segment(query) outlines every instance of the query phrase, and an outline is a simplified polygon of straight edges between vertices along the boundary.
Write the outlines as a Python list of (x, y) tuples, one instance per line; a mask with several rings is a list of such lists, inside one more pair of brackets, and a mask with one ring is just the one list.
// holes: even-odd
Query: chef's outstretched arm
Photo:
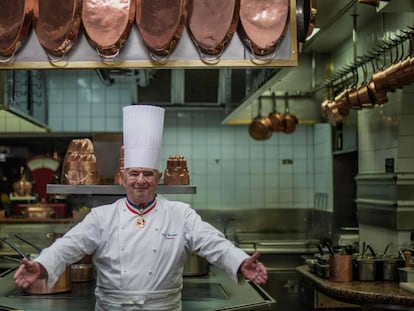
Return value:
[(240, 266), (240, 271), (246, 279), (250, 280), (251, 281), (260, 285), (262, 285), (266, 283), (268, 278), (267, 271), (265, 267), (262, 263), (257, 260), (260, 256), (260, 253), (256, 251), (253, 255), (245, 259)]
[(16, 287), (25, 289), (29, 287), (32, 283), (38, 279), (47, 277), (47, 272), (45, 268), (39, 263), (35, 261), (31, 261), (27, 259), (22, 259), (22, 263), (14, 274), (14, 278)]

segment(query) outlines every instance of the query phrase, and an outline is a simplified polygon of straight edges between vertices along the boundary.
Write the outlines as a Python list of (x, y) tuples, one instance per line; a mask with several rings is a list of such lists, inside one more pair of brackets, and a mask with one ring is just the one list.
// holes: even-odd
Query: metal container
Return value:
[(351, 282), (353, 279), (353, 270), (352, 255), (342, 255), (334, 255), (329, 257), (329, 280), (336, 282)]
[(71, 267), (71, 281), (74, 282), (88, 282), (92, 280), (93, 276), (94, 268), (93, 264), (72, 264)]
[(399, 274), (399, 281), (402, 282), (414, 282), (414, 268), (412, 267), (401, 267), (403, 268), (398, 268)]
[(188, 251), (187, 254), (187, 260), (184, 267), (183, 276), (198, 276), (207, 275), (209, 272), (209, 262), (203, 258), (195, 254)]
[(360, 281), (374, 281), (376, 280), (377, 262), (374, 258), (359, 258), (358, 260), (357, 258), (358, 268), (358, 277)]
[(35, 281), (27, 288), (23, 290), (25, 293), (32, 294), (52, 294), (59, 293), (68, 292), (72, 289), (71, 280), (71, 271), (69, 266), (67, 266), (64, 272), (58, 279), (54, 286), (51, 288), (47, 286), (47, 279), (39, 279)]

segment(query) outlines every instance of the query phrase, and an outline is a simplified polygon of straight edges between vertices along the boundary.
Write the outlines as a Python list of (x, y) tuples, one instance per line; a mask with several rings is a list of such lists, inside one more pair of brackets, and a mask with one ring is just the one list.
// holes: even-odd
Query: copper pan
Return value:
[(369, 87), (365, 82), (358, 87), (357, 92), (358, 100), (361, 107), (362, 108), (372, 108), (374, 105), (372, 98), (371, 91)]
[(372, 79), (375, 85), (376, 90), (378, 90), (382, 89), (387, 90), (388, 88), (388, 83), (386, 74), (385, 70), (379, 70), (381, 71), (377, 71), (373, 76)]
[(190, 35), (203, 61), (208, 63), (217, 61), (220, 57), (231, 40), (237, 28), (239, 17), (240, 0), (189, 0), (189, 10), (187, 27)]
[(371, 80), (368, 85), (369, 87), (372, 91), (373, 103), (377, 105), (380, 105), (384, 104), (388, 102), (387, 91), (384, 89), (378, 89), (377, 91), (374, 81)]
[(284, 133), (289, 134), (293, 133), (296, 129), (297, 125), (299, 122), (299, 121), (295, 115), (288, 112), (284, 114), (283, 119), (284, 128), (283, 131)]
[(271, 137), (273, 129), (271, 120), (267, 117), (258, 116), (250, 123), (249, 128), (249, 132), (251, 136), (252, 137), (256, 140), (265, 140)]
[(385, 70), (388, 87), (387, 88), (391, 91), (393, 91), (397, 89), (401, 89), (403, 86), (403, 84), (397, 78), (397, 77), (396, 73), (400, 70), (401, 66), (401, 64), (402, 63), (398, 62), (389, 67)]
[(23, 44), (29, 33), (32, 20), (33, 8), (33, 0), (15, 0), (11, 1), (2, 1), (0, 13), (0, 57), (5, 59), (0, 59), (0, 62), (9, 62), (20, 48)]
[(175, 49), (182, 35), (185, 25), (188, 9), (188, 0), (136, 0), (137, 4), (135, 22), (143, 42), (147, 49), (152, 60), (156, 62), (163, 62), (167, 61), (169, 57)]
[(284, 115), (283, 117), (283, 113), (277, 112), (276, 109), (276, 98), (275, 93), (272, 93), (272, 97), (273, 111), (269, 113), (268, 117), (271, 121), (272, 125), (272, 128), (274, 132), (280, 132), (284, 130), (285, 125), (283, 121)]
[(82, 0), (68, 0), (63, 2), (52, 0), (34, 0), (34, 20), (33, 18), (35, 32), (41, 45), (48, 55), (50, 60), (54, 61), (64, 57), (73, 46), (78, 36), (81, 24)]
[(322, 114), (326, 119), (327, 117), (327, 111), (328, 105), (331, 101), (329, 99), (325, 99), (321, 104), (321, 110)]
[(240, 36), (243, 42), (251, 54), (256, 59), (269, 59), (273, 58), (276, 48), (283, 38), (286, 32), (289, 19), (290, 4), (290, 0), (241, 0), (240, 5), (240, 20), (238, 30)]
[(83, 0), (82, 16), (82, 20), (88, 41), (96, 50), (99, 56), (105, 60), (113, 60), (120, 52), (126, 43), (130, 34), (134, 20), (136, 4), (135, 0)]
[(405, 85), (412, 84), (410, 83), (414, 82), (414, 62), (413, 57), (408, 57), (408, 58), (404, 60), (402, 65), (402, 69), (399, 73), (398, 78), (402, 80), (403, 80)]
[(273, 129), (271, 120), (267, 117), (265, 117), (261, 116), (261, 112), (262, 106), (261, 98), (259, 96), (258, 103), (258, 110), (259, 112), (257, 117), (253, 119), (249, 126), (249, 132), (252, 138), (256, 139), (257, 140), (265, 140), (271, 137)]
[(345, 90), (343, 91), (335, 97), (335, 102), (339, 112), (342, 116), (350, 114), (349, 113), (349, 111), (351, 107), (351, 105), (349, 101), (349, 97), (348, 90)]
[(358, 110), (362, 109), (361, 103), (360, 103), (357, 90), (356, 88), (352, 88), (348, 90), (349, 102), (351, 105), (351, 109)]
[(339, 124), (343, 121), (343, 118), (340, 113), (336, 103), (335, 101), (332, 101), (327, 104), (326, 113), (328, 121), (332, 126), (335, 126)]

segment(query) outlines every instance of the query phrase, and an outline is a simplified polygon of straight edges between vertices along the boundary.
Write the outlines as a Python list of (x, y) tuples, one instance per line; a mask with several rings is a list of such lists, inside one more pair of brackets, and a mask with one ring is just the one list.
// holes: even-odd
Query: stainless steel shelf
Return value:
[[(73, 185), (51, 184), (47, 184), (47, 194), (73, 194), (96, 195), (105, 195), (109, 196), (114, 195), (124, 195), (125, 191), (122, 186), (114, 185)], [(159, 185), (157, 193), (162, 194), (196, 194), (196, 186), (192, 185)]]

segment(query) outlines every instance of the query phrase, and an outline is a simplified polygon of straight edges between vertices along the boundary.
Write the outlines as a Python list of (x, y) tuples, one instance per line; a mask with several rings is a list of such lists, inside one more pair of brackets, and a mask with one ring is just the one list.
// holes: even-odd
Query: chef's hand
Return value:
[(260, 256), (260, 253), (256, 251), (253, 255), (245, 259), (242, 263), (240, 267), (240, 271), (243, 275), (246, 278), (251, 281), (260, 285), (262, 285), (266, 283), (268, 278), (267, 273), (267, 271), (265, 267), (262, 263), (257, 260)]
[(14, 278), (16, 287), (25, 289), (29, 287), (32, 283), (43, 276), (47, 275), (45, 268), (41, 264), (37, 262), (28, 260), (29, 259), (24, 258), (21, 264), (15, 273)]

